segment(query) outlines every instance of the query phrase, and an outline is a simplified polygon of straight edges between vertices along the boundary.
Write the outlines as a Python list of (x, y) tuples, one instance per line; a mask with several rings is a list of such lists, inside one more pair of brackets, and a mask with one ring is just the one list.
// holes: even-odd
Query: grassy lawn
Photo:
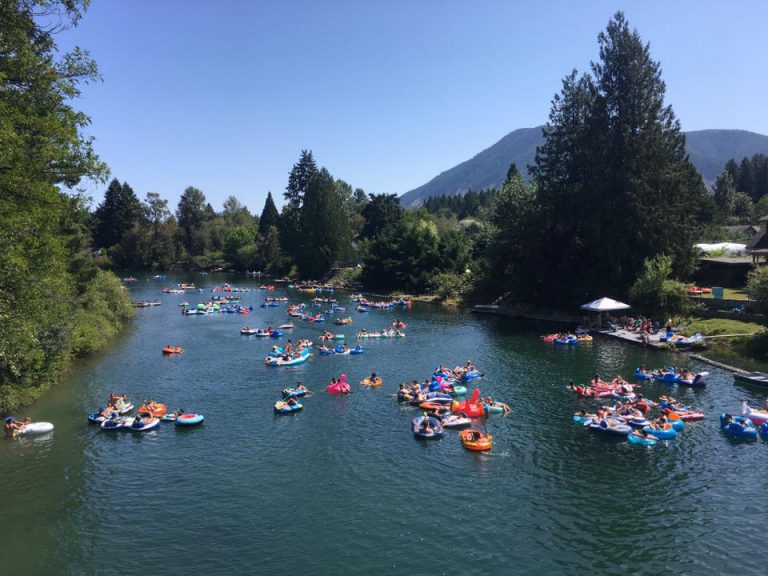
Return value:
[[(736, 289), (724, 288), (724, 299), (734, 300), (738, 300), (747, 301), (748, 297), (744, 289)], [(690, 296), (693, 298), (712, 299), (713, 297), (711, 293), (709, 294), (703, 294), (699, 296)]]
[(685, 333), (691, 335), (699, 332), (705, 336), (737, 334), (754, 334), (766, 330), (763, 325), (750, 322), (743, 322), (738, 320), (714, 318), (712, 319), (705, 319), (690, 317), (680, 324)]

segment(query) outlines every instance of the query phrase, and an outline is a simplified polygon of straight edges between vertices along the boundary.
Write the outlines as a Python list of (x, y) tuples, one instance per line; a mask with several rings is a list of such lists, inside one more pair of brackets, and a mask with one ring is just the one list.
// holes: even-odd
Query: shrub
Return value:
[(670, 279), (672, 268), (672, 257), (667, 255), (658, 255), (653, 258), (644, 260), (643, 270), (629, 291), (629, 296), (632, 303), (639, 311), (646, 313), (660, 313), (666, 316), (673, 314), (682, 314), (690, 310), (691, 306), (690, 300), (687, 296), (684, 284), (678, 281)]

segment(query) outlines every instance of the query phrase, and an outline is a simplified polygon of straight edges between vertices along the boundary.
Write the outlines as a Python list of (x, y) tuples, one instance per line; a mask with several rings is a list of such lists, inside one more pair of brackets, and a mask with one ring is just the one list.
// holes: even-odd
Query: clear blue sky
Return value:
[[(617, 9), (622, 9), (662, 65), (668, 97), (684, 129), (737, 128), (768, 134), (768, 33), (768, 3), (762, 0), (726, 2), (710, 0), (580, 1), (328, 0), (324, 1), (278, 0), (94, 0), (79, 27), (58, 38), (63, 48), (75, 43), (89, 50), (98, 63), (104, 81), (88, 86), (76, 106), (91, 116), (97, 150), (119, 180), (127, 180), (142, 199), (148, 191), (159, 192), (174, 208), (185, 186), (198, 186), (217, 210), (231, 193), (258, 215), (269, 189), (280, 207), (289, 171), (305, 147), (335, 176), (371, 193), (404, 193), (481, 151), (514, 129), (543, 124), (562, 78), (574, 67), (583, 72), (597, 56), (597, 36)], [(100, 203), (105, 186), (90, 186), (87, 191)]]

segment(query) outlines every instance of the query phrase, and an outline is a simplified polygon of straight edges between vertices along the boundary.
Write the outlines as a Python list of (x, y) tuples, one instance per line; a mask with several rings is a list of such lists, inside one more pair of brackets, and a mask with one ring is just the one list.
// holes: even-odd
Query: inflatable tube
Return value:
[(450, 414), (441, 418), (441, 423), (444, 428), (449, 428), (456, 429), (465, 428), (471, 425), (472, 421), (464, 415), (456, 414)]
[(467, 387), (460, 385), (454, 385), (452, 391), (451, 389), (448, 393), (452, 396), (462, 396), (466, 395), (467, 391)]
[(106, 420), (104, 416), (99, 416), (99, 412), (98, 411), (94, 411), (88, 415), (88, 422), (91, 424), (100, 424)]
[(130, 425), (130, 430), (133, 432), (145, 432), (149, 431), (158, 427), (160, 423), (160, 418), (153, 418), (145, 424), (141, 418), (134, 418)]
[(143, 412), (140, 406), (139, 411), (139, 415), (142, 416), (146, 414), (150, 415), (157, 418), (162, 417), (167, 411), (167, 405), (160, 403), (156, 403), (156, 407), (151, 410), (144, 409)]
[(278, 401), (274, 406), (274, 412), (281, 414), (290, 414), (299, 411), (303, 409), (303, 404), (299, 403), (291, 405), (286, 402), (282, 401)]
[(768, 422), (762, 422), (760, 426), (760, 432), (762, 436), (764, 439), (768, 439)]
[(175, 425), (182, 427), (188, 426), (192, 426), (200, 424), (204, 421), (204, 416), (200, 414), (192, 413), (188, 414), (183, 414), (177, 417), (175, 421)]
[(351, 387), (346, 381), (346, 375), (342, 374), (338, 382), (330, 384), (326, 387), (326, 392), (333, 394), (348, 394), (352, 392)]
[(361, 347), (359, 346), (356, 347), (349, 350), (349, 354), (354, 355), (362, 354), (366, 351)]
[(333, 355), (334, 353), (334, 351), (330, 349), (321, 347), (321, 348), (318, 349), (318, 354), (321, 355)]
[(681, 378), (678, 383), (681, 385), (684, 385), (694, 387), (702, 387), (706, 385), (706, 380), (710, 373), (705, 371), (706, 372), (697, 373), (693, 378), (689, 380)]
[[(432, 416), (418, 416), (412, 420), (412, 431), (414, 436), (418, 439), (437, 439), (443, 436), (444, 430), (439, 420)], [(431, 429), (429, 432), (425, 431), (423, 424), (427, 420), (427, 426)]]
[(630, 443), (642, 446), (652, 446), (657, 444), (658, 440), (650, 436), (646, 437), (640, 434), (636, 433), (631, 433), (627, 438)]
[(51, 422), (33, 422), (22, 426), (22, 428), (16, 431), (16, 435), (35, 435), (48, 433), (54, 430), (54, 426)]
[(483, 403), (483, 408), (486, 415), (495, 414), (504, 414), (504, 408), (495, 403), (490, 405)]
[[(622, 436), (627, 436), (632, 432), (632, 428), (624, 422), (624, 420), (618, 418), (610, 417), (596, 422), (592, 419), (589, 424), (584, 424), (591, 430), (596, 431), (607, 435)], [(609, 419), (613, 423), (609, 426)]]
[(117, 400), (115, 407), (120, 415), (124, 415), (131, 411), (134, 407), (134, 403), (128, 403), (123, 400)]
[(273, 338), (279, 338), (283, 336), (283, 332), (279, 330), (273, 330), (270, 334), (269, 332), (269, 336)]
[(666, 424), (664, 429), (655, 429), (648, 425), (642, 429), (657, 438), (662, 440), (675, 438), (678, 432), (673, 428), (671, 424)]
[(111, 431), (118, 430), (122, 429), (125, 423), (125, 418), (111, 418), (102, 422), (100, 425), (101, 430), (106, 431)]
[(466, 449), (473, 451), (486, 451), (492, 449), (492, 436), (484, 434), (478, 430), (472, 429), (468, 429), (460, 431), (460, 436), (462, 444)]
[(463, 413), (470, 418), (479, 418), (485, 416), (485, 411), (482, 404), (478, 403), (480, 392), (479, 388), (476, 388), (473, 393), (470, 399), (462, 402), (454, 401), (451, 408), (454, 413)]
[(760, 426), (764, 422), (768, 422), (768, 411), (750, 408), (746, 402), (742, 402), (742, 407), (741, 416), (748, 418), (752, 421), (755, 426)]
[(720, 417), (721, 428), (723, 432), (735, 438), (748, 439), (754, 439), (758, 437), (758, 432), (753, 423), (750, 419), (739, 416), (733, 417), (733, 422), (727, 423), (725, 414), (721, 414)]
[(653, 378), (653, 374), (644, 372), (641, 371), (638, 367), (635, 372), (635, 378), (639, 380), (652, 380)]
[(287, 388), (282, 390), (282, 397), (285, 399), (292, 397), (296, 397), (297, 398), (306, 396), (308, 391), (305, 389), (298, 390), (298, 391), (294, 388)]

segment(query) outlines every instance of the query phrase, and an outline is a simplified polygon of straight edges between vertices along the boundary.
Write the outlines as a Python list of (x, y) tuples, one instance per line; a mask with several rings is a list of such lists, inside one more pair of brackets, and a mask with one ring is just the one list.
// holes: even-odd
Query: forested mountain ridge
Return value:
[[(488, 188), (499, 188), (504, 181), (510, 164), (515, 163), (527, 179), (526, 167), (533, 163), (536, 147), (543, 143), (542, 126), (532, 128), (523, 128), (512, 131), (497, 142), (470, 159), (440, 174), (428, 182), (402, 195), (401, 204), (405, 207), (419, 207), (431, 196), (462, 194), (469, 190), (479, 191)], [(732, 158), (739, 160), (746, 156), (750, 157), (756, 154), (768, 154), (768, 136), (744, 130), (729, 130), (712, 129), (686, 132), (686, 147), (692, 162), (707, 184), (712, 184), (717, 175), (722, 171), (726, 162)]]

